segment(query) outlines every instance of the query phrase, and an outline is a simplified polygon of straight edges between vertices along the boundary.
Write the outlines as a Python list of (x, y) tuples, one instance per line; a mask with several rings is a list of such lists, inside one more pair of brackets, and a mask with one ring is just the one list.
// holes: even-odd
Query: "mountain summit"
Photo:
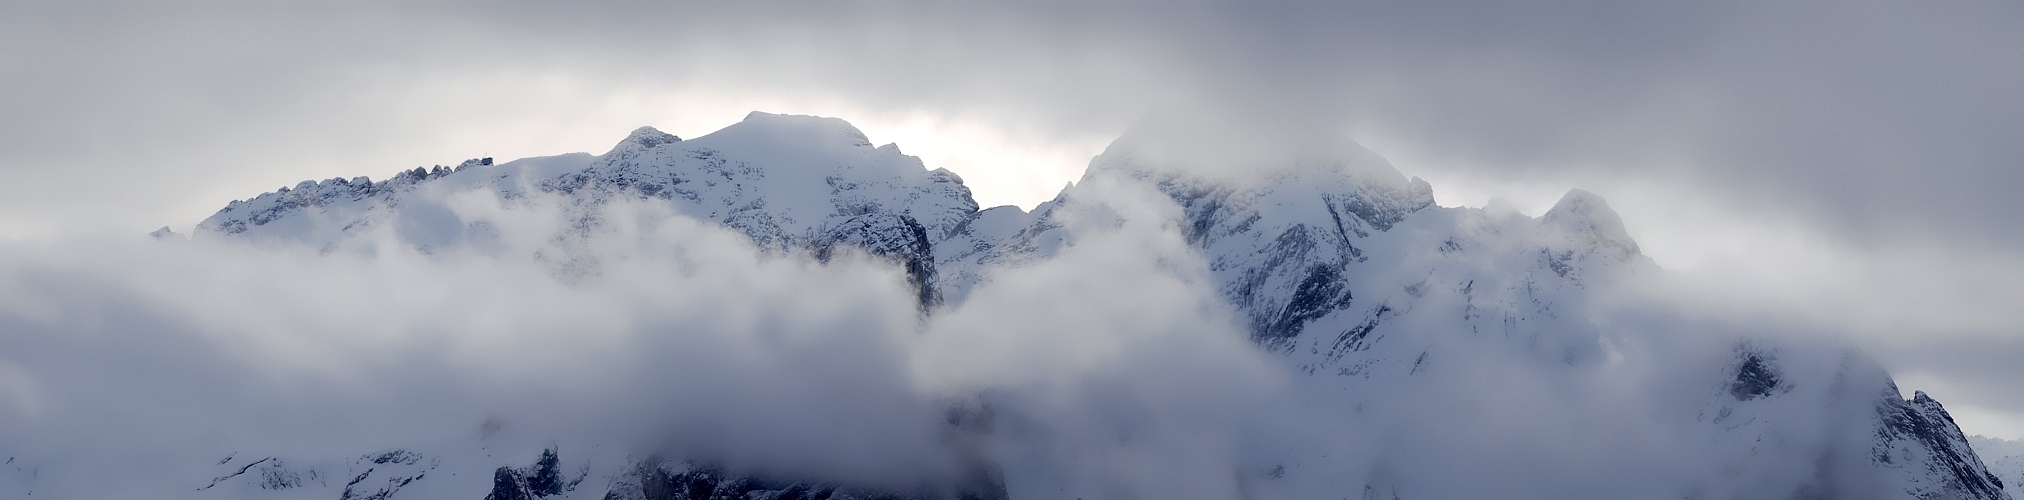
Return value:
[(661, 145), (681, 141), (679, 137), (661, 131), (651, 126), (643, 126), (631, 132), (628, 136), (613, 147), (605, 156), (610, 156), (626, 154), (653, 148)]

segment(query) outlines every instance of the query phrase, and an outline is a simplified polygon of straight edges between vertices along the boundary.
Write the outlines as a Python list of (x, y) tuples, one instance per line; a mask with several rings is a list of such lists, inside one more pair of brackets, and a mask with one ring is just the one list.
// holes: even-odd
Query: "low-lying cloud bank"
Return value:
[[(824, 266), (803, 255), (765, 255), (741, 234), (641, 204), (616, 206), (599, 235), (569, 243), (550, 240), (565, 221), (552, 206), (507, 208), (494, 198), (463, 205), (494, 224), (503, 247), (418, 251), (388, 234), (336, 251), (218, 241), (103, 241), (8, 245), (0, 278), (0, 424), (0, 451), (29, 471), (9, 487), (60, 497), (193, 495), (218, 474), (212, 465), (234, 453), (308, 460), (396, 449), (420, 450), (484, 473), (560, 442), (565, 458), (617, 459), (671, 450), (740, 467), (822, 479), (901, 483), (960, 472), (939, 423), (951, 403), (986, 393), (1019, 400), (1045, 438), (1024, 453), (1055, 468), (1106, 477), (1145, 460), (1227, 459), (1228, 453), (1179, 442), (1143, 457), (1075, 457), (1081, 433), (1132, 430), (1141, 442), (1188, 441), (1221, 433), (1254, 400), (1280, 382), (1266, 357), (1248, 348), (1222, 305), (1187, 276), (1201, 270), (1177, 240), (1156, 230), (1095, 243), (981, 289), (972, 305), (924, 318), (898, 269), (858, 256), (837, 257)], [(482, 497), (489, 479), (461, 485)], [(1166, 477), (1170, 467), (1153, 467), (1140, 475)], [(600, 463), (599, 473), (625, 464)]]
[[(2024, 175), (2017, 131), (2024, 128), (2024, 101), (2008, 82), (2023, 79), (2024, 11), (2013, 2), (1958, 2), (1943, 6), (1812, 1), (1613, 5), (1582, 1), (1454, 6), (1406, 2), (883, 2), (846, 5), (791, 0), (708, 4), (622, 1), (589, 6), (546, 2), (368, 2), (283, 6), (239, 0), (173, 6), (147, 2), (7, 2), (0, 11), (0, 115), (0, 239), (139, 232), (167, 223), (181, 230), (229, 198), (306, 178), (358, 175), (358, 165), (400, 165), (484, 155), (503, 158), (592, 148), (643, 122), (695, 136), (755, 108), (851, 116), (879, 143), (897, 139), (933, 164), (990, 184), (975, 194), (987, 204), (1036, 204), (1081, 170), (1082, 161), (1148, 108), (1197, 100), (1300, 116), (1319, 113), (1452, 194), (1465, 182), (1482, 187), (1468, 206), (1502, 195), (1541, 210), (1571, 185), (1610, 197), (1660, 264), (1679, 270), (1700, 259), (1704, 284), (1736, 310), (1775, 309), (1831, 319), (1835, 329), (1863, 330), (1873, 353), (1951, 403), (1983, 409), (1963, 424), (1992, 435), (2024, 438), (2024, 398), (2006, 382), (2024, 378), (2013, 284), (2024, 277), (2022, 205), (2010, 201)], [(1539, 185), (1537, 197), (1512, 194)]]
[[(997, 270), (960, 303), (923, 315), (902, 271), (867, 255), (838, 255), (823, 265), (806, 255), (760, 251), (744, 235), (646, 203), (616, 202), (598, 227), (572, 239), (558, 199), (506, 200), (473, 191), (446, 205), (462, 220), (486, 220), (493, 244), (421, 249), (398, 240), (392, 227), (335, 249), (243, 243), (214, 238), (7, 243), (0, 255), (0, 456), (0, 492), (40, 497), (258, 498), (351, 492), (374, 471), (410, 466), (427, 478), (397, 484), (403, 495), (479, 498), (493, 487), (496, 467), (533, 465), (543, 449), (559, 450), (570, 497), (599, 498), (607, 485), (647, 455), (702, 460), (738, 471), (904, 490), (960, 481), (982, 464), (1013, 498), (1630, 497), (1690, 494), (1713, 498), (1793, 491), (1827, 473), (1826, 493), (1857, 496), (1875, 484), (1815, 463), (1862, 436), (1874, 396), (1842, 394), (1881, 386), (1884, 374), (1822, 338), (1695, 322), (1644, 299), (1598, 301), (1559, 313), (1597, 352), (1540, 357), (1537, 342), (1406, 324), (1404, 331), (1440, 357), (1420, 356), (1411, 378), (1366, 385), (1310, 375), (1254, 344), (1180, 230), (1181, 212), (1162, 193), (1097, 177), (1078, 186), (1056, 217), (1076, 238), (1051, 257)], [(1742, 405), (1729, 398), (1742, 350), (1777, 360), (1781, 379), (1759, 389), (1786, 396)], [(270, 475), (262, 483), (232, 480), (248, 470)]]

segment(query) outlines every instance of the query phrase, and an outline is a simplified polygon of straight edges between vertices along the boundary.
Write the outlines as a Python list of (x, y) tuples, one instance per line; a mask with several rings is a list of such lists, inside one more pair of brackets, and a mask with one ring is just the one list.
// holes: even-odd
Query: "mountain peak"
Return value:
[(1543, 224), (1557, 227), (1571, 235), (1590, 235), (1597, 244), (1622, 250), (1633, 255), (1639, 253), (1638, 246), (1628, 234), (1620, 217), (1601, 196), (1581, 189), (1571, 189), (1540, 219)]
[(1103, 164), (1107, 168), (1121, 166), (1227, 179), (1249, 179), (1270, 178), (1270, 172), (1294, 168), (1315, 168), (1345, 172), (1361, 177), (1372, 173), (1404, 184), (1405, 180), (1387, 161), (1327, 123), (1251, 113), (1214, 113), (1191, 110), (1170, 110), (1149, 115), (1138, 121), (1105, 149), (1092, 166)]
[(663, 132), (652, 126), (642, 126), (631, 132), (628, 136), (613, 147), (611, 152), (632, 151), (649, 149), (664, 144), (678, 142), (682, 139), (674, 135)]
[(756, 134), (765, 135), (775, 140), (783, 140), (813, 144), (821, 144), (840, 139), (854, 147), (873, 147), (865, 134), (847, 121), (839, 118), (808, 115), (776, 114), (753, 110), (740, 122), (710, 135), (739, 135)]

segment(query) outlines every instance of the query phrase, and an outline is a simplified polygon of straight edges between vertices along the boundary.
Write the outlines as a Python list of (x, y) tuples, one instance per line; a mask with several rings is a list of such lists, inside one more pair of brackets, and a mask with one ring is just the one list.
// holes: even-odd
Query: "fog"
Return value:
[[(975, 387), (1063, 387), (1051, 397), (1103, 399), (1077, 384), (1153, 384), (1135, 376), (1085, 372), (1111, 358), (1063, 359), (1047, 344), (1004, 341), (1006, 361), (949, 367), (922, 359), (979, 357), (929, 339), (1011, 337), (1021, 316), (980, 305), (924, 322), (898, 301), (891, 269), (751, 257), (738, 239), (649, 212), (639, 240), (621, 240), (601, 279), (564, 285), (522, 252), (422, 256), (385, 241), (374, 252), (327, 255), (196, 241), (167, 247), (137, 236), (164, 224), (183, 231), (227, 202), (314, 177), (378, 175), (417, 165), (601, 150), (627, 130), (647, 123), (692, 138), (756, 109), (837, 116), (965, 177), (985, 206), (1047, 201), (1129, 125), (1162, 108), (1234, 108), (1348, 134), (1432, 185), (1442, 206), (1483, 206), (1497, 196), (1536, 216), (1572, 186), (1608, 197), (1646, 253), (1668, 270), (1668, 296), (1689, 320), (1837, 339), (1864, 347), (1902, 382), (1944, 400), (1969, 433), (2024, 439), (2020, 317), (2020, 177), (2019, 6), (2001, 1), (1935, 5), (1717, 2), (1670, 6), (1252, 2), (855, 3), (743, 2), (737, 4), (374, 2), (288, 4), (22, 1), (0, 6), (0, 227), (6, 315), (0, 385), (12, 447), (51, 462), (163, 464), (266, 446), (347, 454), (404, 436), (463, 436), (490, 415), (539, 435), (597, 416), (731, 421), (723, 448), (765, 450), (749, 435), (828, 436), (818, 424), (666, 408), (689, 398), (730, 406), (821, 405), (815, 412), (936, 419), (949, 394)], [(1274, 408), (1286, 374), (1217, 339), (1226, 328), (1186, 272), (1103, 265), (1138, 273), (1117, 279), (1168, 284), (1169, 311), (1101, 302), (1121, 292), (1046, 282), (1087, 271), (1062, 262), (976, 303), (1095, 310), (1138, 333), (1188, 345), (1148, 362), (1191, 374), (1199, 363), (1234, 381), (1214, 395)], [(702, 373), (741, 374), (775, 388), (748, 393), (676, 386), (646, 402), (604, 392)], [(1191, 426), (1268, 427), (1315, 410), (1241, 412), (1222, 405)], [(1103, 423), (1089, 407), (1059, 401), (1040, 421)], [(844, 384), (878, 404), (795, 397), (832, 390), (810, 383)], [(942, 439), (896, 422), (892, 442)], [(133, 467), (130, 471), (179, 480), (214, 474)], [(1019, 358), (1062, 367), (1053, 375), (1007, 366)], [(1096, 356), (1137, 356), (1106, 350), (1106, 338), (1078, 339)], [(820, 447), (842, 456), (868, 445), (837, 442)], [(783, 346), (758, 341), (757, 331), (781, 331)], [(531, 251), (545, 244), (531, 235), (508, 248)], [(1189, 408), (1187, 401), (1154, 401), (1147, 408)], [(1032, 448), (1030, 457), (1088, 453)], [(1091, 250), (1089, 261), (1126, 258)]]
[[(1566, 320), (1541, 329), (1568, 342), (1599, 343), (1609, 356), (1575, 363), (1534, 340), (1443, 329), (1437, 315), (1403, 315), (1402, 339), (1436, 353), (1423, 376), (1366, 384), (1310, 375), (1252, 343), (1177, 226), (1180, 211), (1161, 193), (1100, 176), (1082, 182), (1055, 214), (1073, 238), (1051, 257), (996, 270), (961, 303), (923, 316), (899, 269), (874, 258), (844, 255), (821, 265), (806, 255), (761, 252), (741, 234), (683, 217), (655, 203), (616, 203), (584, 239), (554, 238), (570, 221), (554, 199), (503, 201), (479, 189), (452, 197), (455, 216), (497, 227), (499, 244), (419, 250), (387, 229), (329, 249), (203, 236), (7, 243), (0, 278), (0, 428), (20, 491), (59, 497), (238, 497), (262, 490), (205, 490), (241, 459), (270, 456), (322, 472), (324, 492), (348, 476), (342, 459), (399, 449), (422, 454), (442, 467), (407, 494), (482, 497), (494, 467), (525, 465), (545, 446), (589, 479), (578, 493), (592, 497), (634, 460), (656, 454), (705, 460), (737, 471), (901, 489), (955, 480), (974, 461), (994, 464), (1014, 498), (1301, 498), (1369, 492), (1427, 498), (1712, 495), (1790, 490), (1817, 478), (1807, 463), (1869, 431), (1834, 424), (1867, 415), (1869, 400), (1839, 396), (1843, 383), (1880, 388), (1882, 372), (1850, 361), (1833, 335), (1694, 319), (1669, 301), (1629, 290), (1620, 299), (1564, 303)], [(1743, 426), (1718, 417), (1739, 344), (1775, 355), (1796, 389), (1766, 406), (1742, 406)], [(951, 407), (985, 411), (986, 431), (954, 434), (944, 422)], [(1861, 492), (1863, 476), (1829, 473), (1828, 484)], [(1437, 293), (1415, 308), (1443, 311), (1459, 299)], [(1776, 439), (1774, 447), (1749, 446), (1756, 431)]]
[[(626, 458), (668, 453), (784, 476), (901, 487), (962, 472), (940, 422), (950, 402), (989, 395), (1027, 420), (1003, 444), (1064, 485), (1115, 494), (1191, 496), (1188, 471), (1215, 470), (1203, 478), (1227, 491), (1238, 431), (1284, 382), (1280, 368), (1238, 334), (1221, 302), (1201, 285), (1198, 259), (1156, 222), (1102, 239), (978, 291), (971, 306), (924, 318), (897, 268), (850, 255), (820, 265), (806, 255), (767, 257), (741, 234), (672, 214), (653, 204), (621, 204), (611, 210), (598, 236), (572, 244), (552, 240), (566, 220), (551, 201), (522, 206), (474, 198), (458, 205), (458, 216), (496, 223), (505, 246), (420, 253), (388, 231), (332, 252), (208, 239), (126, 239), (9, 245), (2, 288), (5, 320), (0, 450), (29, 471), (10, 494), (174, 497), (194, 494), (221, 471), (220, 458), (273, 455), (302, 464), (399, 448), (448, 459), (452, 470), (486, 475), (438, 493), (483, 496), (493, 467), (532, 460), (526, 447), (562, 444), (563, 457), (599, 473), (585, 489), (600, 491)], [(1137, 450), (1084, 445), (1117, 432), (1134, 432)], [(564, 254), (557, 244), (575, 245), (572, 265), (538, 256)], [(485, 422), (498, 422), (505, 438), (479, 438)]]
[[(2020, 79), (2016, 4), (1962, 1), (1941, 6), (1820, 2), (1632, 6), (1576, 1), (1532, 5), (1257, 2), (935, 2), (673, 4), (624, 2), (561, 6), (534, 3), (360, 2), (274, 5), (227, 1), (165, 6), (146, 2), (24, 2), (0, 7), (0, 220), (0, 238), (37, 241), (64, 235), (134, 234), (165, 225), (184, 229), (228, 201), (305, 179), (370, 174), (482, 156), (505, 158), (599, 150), (624, 131), (648, 123), (687, 137), (707, 132), (753, 109), (846, 117), (882, 143), (894, 141), (969, 178), (984, 205), (1039, 203), (1079, 176), (1088, 159), (1148, 110), (1183, 102), (1252, 108), (1341, 128), (1407, 171), (1433, 181), (1444, 204), (1479, 206), (1501, 196), (1537, 213), (1572, 186), (1611, 198), (1651, 256), (1719, 291), (1750, 291), (1752, 304), (1829, 319), (1827, 327), (1855, 332), (1897, 372), (1921, 374), (1944, 398), (1989, 416), (1968, 421), (1988, 433), (2024, 438), (2024, 400), (2001, 385), (2024, 376), (2009, 360), (2024, 352), (2012, 304), (2020, 272), (2018, 217), (2020, 99), (2005, 83)], [(1844, 319), (1890, 312), (1883, 321)]]

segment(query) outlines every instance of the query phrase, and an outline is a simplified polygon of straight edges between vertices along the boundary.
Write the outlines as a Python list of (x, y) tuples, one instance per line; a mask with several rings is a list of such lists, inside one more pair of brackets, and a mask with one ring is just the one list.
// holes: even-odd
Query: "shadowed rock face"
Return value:
[(1779, 384), (1779, 376), (1759, 353), (1747, 353), (1729, 390), (1730, 394), (1739, 400), (1748, 400), (1770, 395)]
[(886, 213), (874, 213), (849, 218), (820, 237), (813, 244), (816, 257), (826, 263), (837, 252), (847, 248), (856, 248), (899, 265), (904, 271), (921, 307), (925, 310), (941, 304), (940, 296), (934, 285), (936, 277), (933, 246), (924, 227), (911, 217)]
[[(1915, 460), (1910, 466), (1922, 469), (1938, 480), (1937, 490), (1953, 498), (1997, 499), (2009, 498), (2000, 479), (1989, 471), (1968, 444), (1967, 439), (1941, 404), (1919, 390), (1911, 400), (1899, 399), (1894, 388), (1879, 403), (1876, 410), (1883, 423), (1877, 430), (1878, 445), (1872, 449), (1873, 461), (1885, 464), (1908, 458)], [(1923, 452), (1909, 456), (1898, 451), (1905, 447), (1914, 447)], [(1905, 443), (1898, 446), (1889, 446), (1894, 443)]]
[(564, 477), (560, 467), (560, 458), (555, 448), (545, 449), (535, 464), (523, 468), (501, 467), (495, 471), (493, 488), (484, 500), (530, 500), (561, 495), (575, 490), (584, 480), (587, 473), (572, 478)]
[(962, 482), (952, 487), (923, 487), (910, 492), (889, 491), (829, 483), (785, 480), (748, 475), (729, 474), (716, 467), (691, 463), (670, 466), (656, 457), (640, 462), (617, 481), (614, 487), (603, 498), (607, 500), (739, 500), (760, 498), (776, 500), (1004, 500), (1009, 499), (1002, 480), (992, 468), (976, 470)]

